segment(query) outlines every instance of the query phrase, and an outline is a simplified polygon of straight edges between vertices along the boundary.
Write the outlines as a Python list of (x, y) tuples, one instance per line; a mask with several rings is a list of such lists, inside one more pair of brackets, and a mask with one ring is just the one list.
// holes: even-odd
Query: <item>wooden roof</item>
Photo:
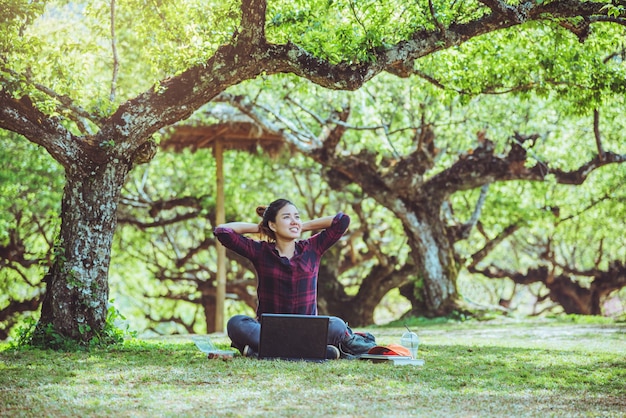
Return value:
[(224, 149), (231, 149), (242, 150), (255, 153), (261, 149), (265, 152), (272, 154), (280, 152), (286, 145), (281, 135), (269, 132), (260, 126), (250, 118), (230, 106), (222, 105), (217, 105), (206, 111), (207, 116), (218, 121), (214, 123), (199, 125), (178, 125), (173, 127), (169, 134), (160, 144), (161, 148), (178, 152), (187, 149), (194, 151), (204, 148), (213, 148), (216, 141), (221, 140)]

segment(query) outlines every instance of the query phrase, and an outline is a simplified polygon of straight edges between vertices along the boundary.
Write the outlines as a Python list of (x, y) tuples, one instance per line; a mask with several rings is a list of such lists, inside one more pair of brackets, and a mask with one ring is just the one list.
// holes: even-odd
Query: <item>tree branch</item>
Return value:
[(437, 17), (432, 0), (429, 0), (428, 3), (430, 13), (432, 18), (435, 23), (435, 25), (439, 30), (442, 35), (445, 36), (445, 28), (442, 23), (441, 23)]
[(479, 271), (476, 268), (477, 264), (487, 257), (490, 252), (496, 247), (506, 239), (511, 236), (521, 228), (521, 224), (513, 224), (508, 226), (495, 238), (487, 241), (483, 248), (471, 256), (471, 262), (468, 266), (468, 271), (474, 273)]
[(603, 149), (602, 144), (599, 125), (599, 113), (598, 108), (594, 109), (594, 120), (593, 125), (594, 135), (598, 152), (598, 156), (601, 162), (604, 158), (605, 153)]
[[(366, 62), (342, 62), (335, 64), (317, 57), (292, 43), (279, 45), (267, 44), (265, 38), (266, 0), (244, 0), (241, 4), (241, 33), (234, 35), (232, 43), (219, 47), (210, 59), (158, 84), (119, 106), (116, 112), (106, 120), (99, 119), (76, 107), (63, 96), (52, 96), (75, 114), (99, 124), (100, 130), (94, 137), (78, 142), (62, 126), (32, 106), (22, 106), (5, 91), (0, 92), (0, 126), (23, 135), (33, 142), (44, 146), (56, 160), (67, 167), (74, 161), (92, 156), (102, 162), (115, 157), (128, 158), (158, 130), (188, 117), (201, 106), (229, 87), (262, 74), (292, 73), (329, 89), (355, 90), (383, 71), (397, 72), (398, 67), (410, 68), (415, 60), (445, 48), (459, 45), (474, 37), (532, 20), (582, 18), (592, 21), (609, 20), (604, 2), (584, 2), (566, 0), (541, 3), (525, 2), (513, 7), (502, 1), (482, 1), (494, 12), (470, 22), (450, 25), (442, 32), (442, 26), (432, 30), (420, 29), (404, 40), (390, 47), (371, 49), (373, 59)], [(98, 152), (97, 144), (113, 142), (113, 146), (105, 152)], [(84, 132), (88, 132), (88, 125), (74, 118)], [(585, 175), (582, 171), (570, 181), (579, 181)], [(623, 24), (623, 20), (612, 18), (613, 23)], [(19, 118), (20, 114), (30, 115), (26, 120)], [(306, 148), (305, 142), (299, 142), (299, 146)], [(39, 85), (48, 94), (54, 93)]]
[[(469, 272), (481, 274), (488, 278), (497, 279), (510, 278), (514, 283), (527, 285), (533, 283), (542, 283), (550, 292), (545, 296), (561, 305), (566, 313), (601, 315), (601, 301), (613, 292), (626, 286), (626, 266), (622, 261), (616, 260), (610, 263), (607, 271), (596, 268), (582, 270), (556, 262), (555, 258), (547, 251), (542, 251), (540, 259), (550, 264), (528, 269), (525, 273), (509, 270), (492, 264), (479, 270), (474, 261), (468, 268)], [(589, 285), (582, 285), (571, 276), (586, 277), (593, 279)], [(557, 274), (557, 268), (562, 272)]]
[(118, 216), (118, 223), (121, 224), (133, 225), (143, 230), (158, 227), (162, 227), (174, 224), (188, 220), (197, 218), (200, 214), (200, 210), (182, 214), (178, 214), (170, 218), (164, 219), (160, 219), (148, 222), (141, 221), (134, 217), (128, 217)]
[[(205, 196), (189, 196), (165, 200), (151, 201), (148, 197), (144, 196), (145, 201), (141, 202), (137, 199), (133, 199), (123, 196), (120, 200), (121, 205), (118, 209), (118, 223), (123, 224), (134, 225), (141, 229), (145, 229), (157, 227), (162, 227), (202, 216), (202, 202)], [(148, 215), (154, 219), (151, 221), (142, 221), (136, 216), (126, 213), (124, 206), (129, 207), (139, 207), (143, 209), (147, 209)], [(190, 209), (190, 211), (183, 213), (176, 213), (172, 216), (164, 217), (159, 216), (163, 212), (178, 208)]]
[(267, 4), (266, 0), (242, 0), (241, 7), (242, 14), (241, 25), (241, 31), (235, 43), (240, 47), (248, 48), (248, 44), (255, 45), (261, 45), (265, 43), (265, 30), (266, 10)]
[[(83, 120), (90, 121), (95, 124), (102, 123), (103, 119), (93, 114), (88, 113), (87, 111), (73, 103), (72, 99), (67, 96), (58, 94), (53, 90), (43, 85), (32, 80), (29, 74), (19, 74), (12, 69), (7, 67), (3, 63), (1, 70), (6, 72), (18, 80), (23, 80), (28, 84), (56, 101), (57, 105), (56, 110), (67, 117), (76, 124), (82, 133), (91, 133), (91, 127)], [(30, 97), (24, 96), (19, 100), (26, 100), (30, 101)], [(1, 61), (6, 62), (4, 58)]]
[[(601, 11), (604, 3), (569, 1), (554, 1), (547, 4), (524, 3), (513, 9), (512, 15), (525, 17), (522, 19), (502, 19), (502, 14), (493, 13), (468, 23), (453, 24), (442, 33), (439, 28), (431, 31), (419, 30), (407, 39), (387, 48), (372, 49), (373, 60), (366, 62), (344, 62), (333, 64), (314, 55), (292, 43), (278, 45), (266, 43), (264, 31), (266, 0), (244, 0), (242, 4), (241, 34), (235, 36), (233, 44), (221, 46), (209, 60), (160, 83), (158, 88), (152, 88), (120, 106), (115, 114), (110, 117), (100, 131), (100, 138), (121, 138), (125, 140), (114, 148), (122, 156), (133, 150), (159, 129), (186, 118), (201, 106), (229, 87), (262, 74), (292, 73), (329, 89), (355, 90), (381, 72), (397, 70), (398, 65), (412, 66), (414, 60), (451, 46), (456, 46), (472, 38), (489, 32), (514, 26), (522, 21), (545, 19), (548, 13), (553, 19), (607, 15)], [(486, 2), (495, 8), (504, 2)]]
[(480, 194), (475, 206), (474, 210), (469, 220), (463, 224), (456, 228), (456, 232), (454, 237), (454, 241), (462, 240), (468, 238), (471, 231), (476, 225), (480, 218), (481, 213), (486, 199), (489, 188), (489, 184), (484, 184), (481, 188)]
[[(323, 145), (322, 152), (334, 154), (336, 153), (336, 148), (347, 129), (345, 124), (350, 114), (350, 108), (346, 106), (340, 111), (334, 111), (332, 116), (328, 119), (344, 122), (340, 124), (333, 124), (327, 123), (323, 125), (323, 128), (319, 138)], [(321, 157), (323, 158), (329, 158), (328, 157)]]
[[(556, 223), (557, 225), (562, 223), (573, 219), (579, 216), (583, 213), (591, 209), (602, 202), (607, 200), (611, 200), (611, 193), (607, 191), (604, 195), (597, 199), (592, 200), (591, 202), (581, 209), (574, 213), (568, 216), (558, 219)], [(558, 207), (550, 208), (556, 216), (560, 215), (560, 210)]]
[[(168, 317), (162, 317), (158, 318), (152, 315), (154, 314), (150, 313), (146, 313), (146, 317), (152, 322), (157, 323), (165, 323), (172, 322), (181, 325), (185, 329), (188, 334), (194, 334), (194, 327), (196, 322), (195, 317), (190, 324), (185, 323), (181, 318), (172, 314)], [(153, 326), (151, 329), (158, 334), (159, 333)]]
[(42, 288), (38, 295), (22, 301), (17, 301), (11, 300), (7, 306), (0, 310), (0, 322), (4, 323), (5, 327), (4, 329), (0, 329), (0, 341), (7, 339), (9, 337), (8, 330), (12, 329), (14, 325), (18, 322), (17, 317), (20, 313), (37, 311), (43, 296), (43, 290)]
[(426, 184), (429, 193), (434, 195), (444, 193), (448, 195), (460, 190), (470, 190), (490, 182), (517, 180), (544, 181), (548, 175), (553, 176), (558, 183), (563, 184), (577, 185), (582, 184), (593, 171), (603, 166), (614, 163), (622, 163), (626, 161), (626, 155), (609, 152), (605, 152), (603, 159), (597, 156), (582, 164), (578, 169), (567, 171), (550, 167), (547, 163), (538, 162), (533, 166), (527, 166), (527, 149), (523, 146), (530, 141), (532, 147), (538, 135), (525, 136), (515, 133), (508, 155), (496, 156), (491, 141), (481, 143), (469, 153), (464, 154), (448, 169), (432, 177)]
[[(252, 103), (246, 96), (235, 96), (228, 93), (222, 93), (213, 101), (225, 102), (236, 108), (266, 130), (271, 133), (282, 136), (289, 143), (306, 154), (317, 148), (322, 146), (321, 140), (309, 132), (303, 132), (292, 126), (291, 122), (286, 118), (274, 111), (256, 103)], [(273, 122), (263, 115), (257, 109), (261, 110), (270, 114), (278, 122)]]
[(510, 5), (503, 1), (499, 0), (481, 0), (479, 1), (491, 9), (493, 13), (509, 19), (518, 24), (524, 23), (528, 20), (530, 12), (536, 5), (532, 2), (529, 1), (523, 2), (516, 6)]
[(0, 127), (22, 135), (34, 143), (42, 146), (51, 154), (53, 158), (63, 166), (68, 167), (76, 156), (82, 156), (86, 162), (90, 160), (81, 150), (78, 143), (84, 143), (88, 141), (80, 141), (64, 128), (58, 119), (50, 117), (36, 108), (27, 96), (20, 99), (14, 99), (5, 90), (0, 90)]
[(113, 60), (113, 68), (111, 84), (110, 97), (110, 101), (114, 103), (116, 95), (116, 90), (119, 67), (119, 61), (117, 51), (117, 41), (115, 31), (115, 7), (116, 3), (115, 0), (111, 0), (110, 5), (110, 25), (111, 41), (111, 45)]

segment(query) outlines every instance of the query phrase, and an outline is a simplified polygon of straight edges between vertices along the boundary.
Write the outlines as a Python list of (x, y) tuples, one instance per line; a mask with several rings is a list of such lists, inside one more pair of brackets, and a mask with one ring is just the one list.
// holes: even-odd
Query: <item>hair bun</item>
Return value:
[(264, 215), (267, 208), (268, 207), (264, 205), (256, 207), (256, 211), (257, 215), (263, 218)]

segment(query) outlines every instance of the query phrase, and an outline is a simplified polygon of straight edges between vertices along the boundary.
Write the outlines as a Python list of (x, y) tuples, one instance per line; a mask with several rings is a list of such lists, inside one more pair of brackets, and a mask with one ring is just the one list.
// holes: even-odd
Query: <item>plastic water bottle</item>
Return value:
[(400, 343), (403, 347), (408, 348), (411, 353), (412, 358), (415, 359), (417, 358), (417, 355), (419, 343), (419, 339), (417, 334), (411, 331), (407, 331), (402, 335)]

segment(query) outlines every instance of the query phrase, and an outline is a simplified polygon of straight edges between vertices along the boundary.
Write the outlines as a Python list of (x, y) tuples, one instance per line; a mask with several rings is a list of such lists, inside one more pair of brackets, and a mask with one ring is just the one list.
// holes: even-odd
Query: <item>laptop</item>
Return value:
[(307, 361), (322, 362), (326, 360), (326, 352), (329, 316), (321, 316), (290, 314), (261, 314), (261, 328), (259, 350), (259, 359), (303, 360)]

